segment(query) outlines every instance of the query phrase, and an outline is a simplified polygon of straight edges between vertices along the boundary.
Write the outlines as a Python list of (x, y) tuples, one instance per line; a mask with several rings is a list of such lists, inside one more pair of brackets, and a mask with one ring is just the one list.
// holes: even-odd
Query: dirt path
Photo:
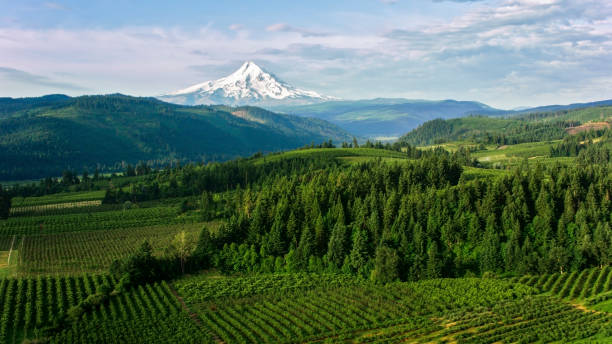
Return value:
[(15, 241), (16, 235), (14, 235), (13, 238), (10, 249), (8, 257), (7, 266), (10, 266), (10, 262), (12, 253), (13, 247)]
[[(179, 301), (182, 307), (188, 314), (193, 321), (201, 328), (205, 328), (202, 323), (197, 313), (193, 312), (185, 302), (184, 300), (173, 287), (169, 285), (169, 288), (171, 292)], [(225, 342), (215, 334), (209, 331), (206, 331), (211, 334), (216, 343), (225, 344)]]

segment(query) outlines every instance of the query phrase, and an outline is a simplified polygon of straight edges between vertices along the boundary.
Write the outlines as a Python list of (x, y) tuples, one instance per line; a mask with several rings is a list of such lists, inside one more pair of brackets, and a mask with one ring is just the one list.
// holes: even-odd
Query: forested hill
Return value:
[(121, 168), (122, 164), (146, 161), (152, 165), (159, 165), (178, 160), (202, 161), (225, 160), (240, 156), (247, 156), (259, 151), (266, 152), (296, 148), (312, 142), (319, 143), (330, 139), (337, 142), (351, 140), (352, 136), (334, 125), (322, 120), (283, 115), (251, 107), (236, 108), (199, 106), (191, 107), (168, 104), (152, 98), (139, 98), (120, 95), (88, 96), (73, 98), (61, 95), (51, 95), (38, 98), (0, 98), (0, 180), (28, 179), (61, 174), (64, 169), (73, 169), (78, 172), (99, 168), (103, 171)]
[(512, 144), (560, 139), (576, 130), (601, 129), (609, 127), (612, 122), (612, 106), (594, 106), (585, 108), (577, 109), (536, 112), (520, 115), (511, 116), (503, 118), (497, 117), (473, 116), (447, 120), (437, 119), (424, 123), (417, 128), (409, 132), (400, 138), (400, 142), (418, 145), (426, 145), (461, 140), (469, 140), (479, 143)]

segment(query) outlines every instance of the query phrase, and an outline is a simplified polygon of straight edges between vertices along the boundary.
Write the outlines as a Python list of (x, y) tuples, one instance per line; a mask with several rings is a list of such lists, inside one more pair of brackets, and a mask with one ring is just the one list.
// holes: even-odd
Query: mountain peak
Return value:
[(243, 73), (241, 74), (250, 73), (262, 73), (264, 72), (262, 68), (258, 66), (255, 62), (251, 61), (247, 61), (242, 64), (242, 65), (235, 73)]
[(228, 76), (213, 81), (209, 81), (191, 86), (187, 88), (158, 97), (162, 100), (185, 105), (216, 104), (239, 105), (281, 105), (310, 104), (335, 99), (337, 98), (322, 96), (316, 92), (299, 89), (277, 78), (269, 73), (252, 61), (246, 61), (234, 72)]

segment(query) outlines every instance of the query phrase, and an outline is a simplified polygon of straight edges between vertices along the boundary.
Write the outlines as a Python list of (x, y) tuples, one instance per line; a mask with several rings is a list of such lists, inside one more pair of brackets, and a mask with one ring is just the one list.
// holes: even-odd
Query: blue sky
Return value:
[(451, 0), (273, 1), (228, 0), (224, 1), (1, 1), (0, 26), (0, 96), (20, 97), (56, 93), (75, 95), (119, 92), (140, 96), (156, 95), (229, 74), (246, 60), (252, 60), (295, 86), (346, 99), (385, 97), (474, 100), (504, 108), (608, 99), (612, 97), (612, 2), (601, 0), (490, 0), (481, 1)]

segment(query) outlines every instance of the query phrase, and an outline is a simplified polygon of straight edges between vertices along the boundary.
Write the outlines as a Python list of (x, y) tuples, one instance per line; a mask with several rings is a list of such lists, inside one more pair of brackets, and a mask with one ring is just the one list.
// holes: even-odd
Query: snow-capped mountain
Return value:
[(187, 88), (157, 97), (165, 102), (187, 105), (215, 104), (238, 105), (254, 105), (265, 106), (310, 104), (337, 99), (338, 98), (324, 96), (313, 91), (309, 91), (296, 88), (289, 84), (278, 79), (272, 74), (267, 72), (251, 61), (244, 63), (240, 68), (230, 75), (214, 81), (209, 81), (191, 86)]

